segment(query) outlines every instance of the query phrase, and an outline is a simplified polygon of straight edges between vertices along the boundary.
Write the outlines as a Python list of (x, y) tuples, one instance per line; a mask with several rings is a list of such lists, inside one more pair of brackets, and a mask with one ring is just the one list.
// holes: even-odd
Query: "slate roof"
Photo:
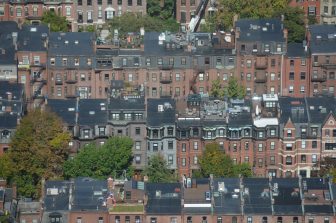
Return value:
[(3, 113), (1, 114), (0, 112), (0, 129), (15, 129), (17, 125), (17, 123), (18, 115), (14, 114)]
[(245, 191), (247, 187), (248, 193), (244, 195), (244, 213), (249, 214), (270, 214), (272, 213), (271, 206), (271, 200), (269, 192), (269, 182), (268, 178), (244, 178), (243, 181)]
[(80, 211), (87, 210), (95, 211), (102, 210), (107, 210), (107, 206), (103, 206), (103, 202), (105, 201), (108, 196), (107, 187), (107, 181), (105, 180), (96, 180), (91, 178), (85, 177), (83, 178), (76, 178), (74, 183), (73, 200), (72, 210), (82, 210)]
[[(59, 32), (52, 32), (51, 34), (50, 32), (48, 54), (51, 56), (55, 55), (82, 56), (90, 56), (94, 55), (93, 44), (93, 42), (95, 38), (94, 34), (89, 32), (69, 32), (65, 33)], [(65, 44), (65, 41), (68, 41), (68, 44)], [(76, 41), (78, 41), (78, 44), (75, 44)]]
[(302, 43), (288, 43), (287, 48), (287, 56), (291, 58), (296, 58), (301, 57), (299, 58), (304, 58), (309, 56), (308, 51), (306, 52), (304, 48)]
[(18, 34), (19, 29), (17, 23), (13, 21), (1, 21), (0, 24), (0, 49), (4, 50), (4, 54), (0, 51), (0, 65), (16, 65), (15, 52), (15, 48), (13, 44), (13, 40), (12, 33), (15, 32)]
[(23, 84), (13, 83), (11, 83), (7, 81), (0, 81), (0, 97), (3, 99), (7, 99), (8, 95), (7, 93), (10, 92), (12, 95), (12, 100), (21, 100), (24, 87), (23, 89)]
[[(266, 42), (268, 41), (285, 42), (285, 40), (283, 36), (283, 25), (280, 19), (241, 19), (237, 21), (236, 20), (235, 27), (239, 27), (240, 31), (239, 37), (238, 40), (241, 41), (247, 41), (245, 42), (256, 41)], [(261, 28), (266, 27), (267, 27), (267, 31), (265, 31)]]
[(116, 98), (111, 98), (108, 107), (109, 105), (109, 110), (145, 110), (145, 102), (144, 98), (132, 98), (125, 100), (126, 99)]
[(47, 50), (44, 43), (49, 35), (49, 29), (47, 25), (24, 25), (20, 31), (19, 33), (18, 44), (18, 50), (21, 51), (45, 51)]
[[(177, 215), (181, 214), (181, 184), (177, 183), (147, 183), (145, 187), (146, 193), (148, 195), (148, 199), (147, 203), (145, 207), (147, 215), (154, 214), (158, 215), (163, 214)], [(161, 191), (161, 196), (157, 196), (157, 191)]]
[(278, 195), (273, 194), (274, 206), (273, 204), (274, 209), (274, 213), (277, 215), (300, 215), (302, 214), (302, 210), (300, 194), (299, 187), (299, 182), (297, 178), (276, 178), (272, 179), (272, 185), (274, 188), (275, 182), (278, 186)]
[(51, 111), (55, 113), (66, 123), (71, 126), (74, 126), (76, 123), (76, 99), (70, 99), (66, 100), (58, 99), (48, 99), (48, 103), (47, 105)]
[(335, 114), (336, 112), (336, 100), (335, 98), (327, 97), (319, 97), (317, 98), (306, 98), (307, 104), (308, 109), (309, 107), (310, 121), (313, 123), (323, 123), (329, 114), (331, 112)]
[(308, 115), (304, 98), (298, 98), (284, 97), (280, 97), (279, 100), (279, 105), (281, 110), (280, 123), (285, 123), (288, 121), (289, 117), (293, 123), (308, 123)]
[[(71, 185), (71, 181), (46, 181), (45, 186), (44, 210), (48, 212), (68, 210), (69, 206), (69, 189)], [(58, 193), (57, 195), (48, 195), (47, 190), (50, 188), (58, 188), (59, 192), (61, 188), (62, 189), (62, 193)]]
[[(220, 179), (215, 179), (214, 182), (214, 210), (215, 214), (234, 214), (236, 215), (241, 214), (241, 201), (240, 192), (235, 192), (235, 188), (236, 189), (240, 190), (240, 179), (238, 178), (224, 178)], [(225, 187), (224, 191), (219, 191), (219, 183), (220, 183), (223, 182)]]
[[(147, 102), (147, 125), (150, 126), (156, 127), (161, 126), (166, 124), (169, 125), (173, 125), (175, 122), (175, 101), (172, 99), (164, 98), (162, 99), (148, 99)], [(171, 105), (171, 108), (164, 108), (164, 111), (160, 112), (158, 110), (158, 106), (161, 105), (165, 105), (163, 104), (167, 103)]]
[(336, 29), (335, 25), (329, 24), (331, 25), (313, 25), (309, 26), (309, 30), (311, 35), (310, 46), (310, 50), (312, 54), (325, 53), (336, 53)]
[(253, 123), (253, 121), (252, 116), (250, 112), (244, 112), (234, 115), (230, 114), (229, 117), (229, 127), (239, 127), (243, 126), (252, 125)]
[(80, 99), (79, 102), (79, 117), (78, 121), (80, 125), (84, 125), (91, 126), (99, 125), (101, 124), (106, 125), (107, 121), (107, 104), (106, 106), (107, 101), (104, 99)]

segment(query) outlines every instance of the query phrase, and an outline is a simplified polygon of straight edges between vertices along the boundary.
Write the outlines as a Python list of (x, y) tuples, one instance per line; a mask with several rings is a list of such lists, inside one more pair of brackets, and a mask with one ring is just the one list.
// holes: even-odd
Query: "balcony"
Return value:
[(268, 65), (267, 58), (265, 57), (260, 57), (260, 56), (256, 58), (255, 67), (256, 69), (261, 70), (267, 69)]
[(325, 82), (327, 79), (328, 78), (324, 75), (313, 75), (311, 79), (312, 82)]
[(172, 82), (172, 78), (169, 76), (162, 76), (160, 79), (160, 83), (163, 84), (170, 84)]
[(77, 79), (68, 79), (64, 81), (68, 84), (73, 84), (77, 83)]
[(254, 80), (256, 84), (257, 83), (266, 83), (267, 82), (267, 78), (265, 74), (264, 76), (256, 76)]
[(322, 64), (321, 67), (328, 70), (331, 69), (336, 69), (336, 64), (331, 64), (327, 63), (329, 64)]

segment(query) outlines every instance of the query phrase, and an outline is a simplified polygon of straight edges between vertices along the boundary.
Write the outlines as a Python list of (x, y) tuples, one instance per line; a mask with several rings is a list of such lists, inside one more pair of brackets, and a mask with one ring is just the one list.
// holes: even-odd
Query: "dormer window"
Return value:
[(11, 132), (7, 130), (3, 130), (5, 131), (2, 131), (1, 136), (1, 138), (6, 139), (10, 138), (11, 136)]
[(79, 58), (75, 58), (75, 66), (79, 66)]

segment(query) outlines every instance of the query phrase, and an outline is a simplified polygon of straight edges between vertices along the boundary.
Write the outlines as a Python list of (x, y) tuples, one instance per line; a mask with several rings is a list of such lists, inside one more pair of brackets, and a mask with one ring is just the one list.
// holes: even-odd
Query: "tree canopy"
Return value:
[(68, 30), (68, 22), (66, 19), (66, 17), (57, 15), (55, 12), (51, 11), (45, 11), (43, 15), (41, 20), (43, 24), (46, 24), (50, 26), (50, 31), (55, 32), (67, 32)]
[(122, 176), (123, 172), (126, 171), (128, 175), (132, 175), (133, 171), (131, 166), (132, 162), (132, 148), (133, 144), (132, 140), (128, 137), (112, 137), (107, 140), (105, 144), (97, 148), (94, 144), (90, 144), (82, 149), (73, 159), (67, 160), (64, 164), (64, 176), (67, 178), (77, 177), (81, 176), (86, 177), (101, 178), (103, 179), (109, 176), (118, 177)]
[(31, 112), (21, 120), (21, 122), (11, 140), (9, 151), (0, 158), (0, 168), (1, 166), (0, 176), (9, 180), (9, 182), (16, 182), (18, 189), (18, 193), (23, 196), (35, 198), (39, 197), (40, 185), (42, 178), (47, 179), (52, 179), (61, 177), (63, 173), (62, 169), (62, 165), (68, 154), (68, 143), (71, 137), (69, 133), (65, 131), (64, 132), (62, 120), (54, 114), (36, 110)]
[(133, 13), (126, 13), (120, 16), (116, 17), (115, 17), (109, 22), (109, 26), (113, 29), (118, 29), (119, 33), (121, 34), (125, 34), (129, 32), (140, 32), (140, 28), (144, 28), (146, 32), (153, 31), (161, 32), (166, 31), (177, 32), (179, 28), (179, 26), (177, 22), (172, 18), (160, 19), (162, 18), (156, 17), (152, 17), (147, 15), (145, 16), (139, 16)]
[(159, 183), (160, 182), (166, 183), (176, 181), (176, 178), (172, 171), (168, 169), (166, 160), (160, 155), (154, 155), (150, 158), (149, 163), (144, 172), (144, 174), (149, 177), (148, 178), (149, 182)]
[(234, 164), (230, 157), (220, 150), (219, 144), (214, 142), (214, 143), (207, 144), (204, 152), (202, 156), (199, 160), (200, 168), (200, 173), (196, 173), (204, 177), (209, 177), (211, 173), (215, 177), (236, 177), (240, 175), (247, 177), (252, 176), (252, 173), (250, 165), (246, 163), (242, 164)]
[(173, 17), (174, 11), (175, 0), (163, 0), (165, 1), (159, 0), (148, 0), (147, 3), (147, 13), (152, 17), (156, 17), (160, 19), (165, 20)]
[(222, 86), (221, 82), (220, 84), (220, 79), (217, 79), (212, 82), (212, 85), (210, 91), (210, 95), (214, 97), (218, 97), (221, 98), (225, 96), (226, 96), (229, 98), (237, 98), (241, 99), (245, 97), (246, 95), (246, 91), (244, 86), (239, 84), (236, 78), (232, 77), (231, 76), (229, 80), (227, 86)]
[[(280, 18), (284, 15), (284, 24), (288, 31), (288, 42), (301, 42), (303, 39), (305, 31), (304, 20), (304, 14), (303, 10), (297, 7), (292, 7), (288, 5), (288, 0), (219, 0), (218, 6), (218, 10), (216, 14), (215, 19), (211, 18), (207, 18), (207, 22), (213, 24), (206, 27), (213, 31), (214, 25), (217, 27), (215, 28), (223, 30), (223, 29), (228, 30), (234, 26), (233, 22), (235, 17), (240, 18)], [(311, 18), (310, 21), (314, 21)]]

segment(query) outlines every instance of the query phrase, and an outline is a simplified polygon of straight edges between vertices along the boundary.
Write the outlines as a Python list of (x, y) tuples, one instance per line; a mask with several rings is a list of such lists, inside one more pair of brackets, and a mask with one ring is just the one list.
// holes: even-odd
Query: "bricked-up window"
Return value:
[(128, 0), (128, 6), (132, 6), (133, 3), (132, 0)]

